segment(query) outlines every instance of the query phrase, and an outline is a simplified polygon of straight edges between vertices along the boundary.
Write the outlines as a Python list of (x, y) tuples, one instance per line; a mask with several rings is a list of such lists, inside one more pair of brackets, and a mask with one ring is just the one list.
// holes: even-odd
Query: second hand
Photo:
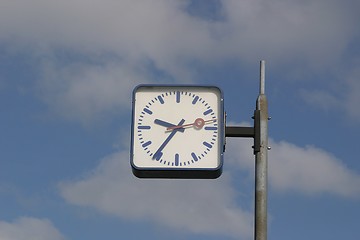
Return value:
[(195, 125), (196, 128), (201, 129), (204, 125), (206, 123), (212, 122), (216, 122), (216, 119), (208, 120), (204, 120), (201, 118), (197, 118), (193, 123), (185, 124), (186, 125), (176, 126), (168, 127), (167, 130), (173, 130), (175, 129), (187, 127)]

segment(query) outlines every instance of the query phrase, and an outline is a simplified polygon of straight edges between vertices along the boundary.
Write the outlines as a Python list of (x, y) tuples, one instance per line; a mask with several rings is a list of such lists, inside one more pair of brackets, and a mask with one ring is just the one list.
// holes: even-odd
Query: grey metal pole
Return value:
[(265, 61), (262, 60), (260, 63), (260, 88), (259, 95), (256, 102), (256, 109), (260, 114), (260, 119), (257, 131), (259, 131), (259, 141), (260, 147), (259, 151), (255, 152), (255, 219), (254, 240), (267, 240), (267, 168), (268, 136), (268, 107), (267, 100), (265, 94)]

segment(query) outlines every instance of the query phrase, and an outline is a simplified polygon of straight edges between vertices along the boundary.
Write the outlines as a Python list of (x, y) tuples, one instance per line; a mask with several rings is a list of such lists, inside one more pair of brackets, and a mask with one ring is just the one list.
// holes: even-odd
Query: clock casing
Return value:
[(217, 86), (155, 85), (140, 85), (134, 88), (132, 99), (132, 116), (130, 161), (134, 175), (141, 178), (216, 178), (220, 176), (222, 171), (225, 135), (224, 112), (224, 101), (222, 91)]

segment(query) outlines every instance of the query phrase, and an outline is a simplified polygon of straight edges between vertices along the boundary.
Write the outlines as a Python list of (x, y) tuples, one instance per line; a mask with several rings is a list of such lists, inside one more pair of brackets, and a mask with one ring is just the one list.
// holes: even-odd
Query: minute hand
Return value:
[[(152, 158), (153, 159), (159, 160), (160, 159), (162, 155), (162, 151), (171, 139), (173, 138), (177, 131), (179, 131), (182, 129), (175, 129), (175, 130), (170, 133), (170, 134), (166, 139), (155, 153)], [(186, 120), (182, 119), (177, 126), (178, 126), (182, 125), (185, 121)]]

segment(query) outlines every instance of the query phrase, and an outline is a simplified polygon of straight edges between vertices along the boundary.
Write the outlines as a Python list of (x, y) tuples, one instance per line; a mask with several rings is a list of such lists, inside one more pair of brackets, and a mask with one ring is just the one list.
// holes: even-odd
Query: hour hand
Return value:
[[(178, 125), (172, 124), (170, 123), (159, 119), (155, 119), (154, 122), (154, 123), (167, 128), (172, 128), (177, 126)], [(183, 128), (179, 128), (178, 131), (183, 132), (184, 132), (185, 129)]]

